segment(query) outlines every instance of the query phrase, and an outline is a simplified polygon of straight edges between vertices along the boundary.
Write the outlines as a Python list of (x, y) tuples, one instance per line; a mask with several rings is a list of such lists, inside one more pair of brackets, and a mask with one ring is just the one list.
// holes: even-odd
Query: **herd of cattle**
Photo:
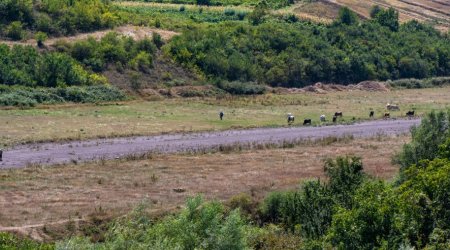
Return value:
[[(391, 104), (388, 103), (385, 108), (389, 111), (399, 111), (400, 109), (398, 105)], [(339, 111), (340, 112), (335, 112), (332, 118), (332, 122), (335, 123), (337, 122), (337, 119), (343, 117), (343, 112)], [(295, 116), (288, 112), (287, 117), (287, 121), (289, 125), (295, 122)], [(303, 125), (311, 125), (312, 123), (312, 119), (308, 118), (303, 120)], [(409, 111), (405, 113), (407, 117), (414, 117), (415, 115), (415, 111)], [(323, 113), (320, 117), (320, 122), (326, 122), (326, 117)], [(369, 118), (371, 118), (375, 117), (375, 113), (373, 110), (369, 112)], [(390, 112), (385, 112), (383, 117), (386, 118), (390, 118)]]

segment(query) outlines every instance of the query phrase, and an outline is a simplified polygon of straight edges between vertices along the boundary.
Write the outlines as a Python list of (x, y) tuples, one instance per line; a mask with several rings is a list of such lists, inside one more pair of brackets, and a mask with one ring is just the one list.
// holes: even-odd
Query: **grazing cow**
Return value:
[(0, 161), (2, 161), (2, 157), (3, 151), (4, 150), (0, 149)]
[(295, 121), (295, 117), (293, 115), (289, 114), (287, 117), (287, 121), (289, 125), (290, 124), (294, 122)]
[(396, 110), (400, 110), (399, 106), (398, 105), (390, 104), (388, 103), (386, 106), (387, 110), (392, 111)]
[(335, 116), (334, 115), (332, 119), (333, 123), (336, 123), (337, 121), (337, 117)]
[(320, 121), (322, 122), (326, 122), (326, 116), (322, 114), (320, 117)]
[(409, 117), (414, 117), (415, 113), (415, 111), (409, 111), (405, 114)]
[(369, 116), (371, 118), (375, 117), (374, 116), (374, 111), (370, 111)]
[(223, 111), (220, 111), (219, 116), (221, 121), (222, 120), (223, 120), (224, 115)]
[(311, 125), (312, 122), (311, 119), (304, 119), (304, 121), (303, 125)]
[(388, 112), (384, 113), (384, 118), (390, 118), (390, 114), (391, 113)]
[(334, 116), (337, 117), (342, 117), (343, 116), (343, 112), (335, 112)]

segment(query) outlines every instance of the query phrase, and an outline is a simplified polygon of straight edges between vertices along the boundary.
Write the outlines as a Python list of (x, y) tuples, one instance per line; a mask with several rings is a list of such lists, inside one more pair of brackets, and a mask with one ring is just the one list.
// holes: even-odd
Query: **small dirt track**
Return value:
[(242, 130), (231, 130), (225, 131), (182, 134), (106, 139), (99, 139), (84, 141), (78, 141), (62, 143), (47, 143), (22, 145), (6, 150), (3, 154), (3, 160), (0, 164), (0, 169), (19, 168), (32, 164), (50, 165), (99, 159), (112, 159), (134, 154), (142, 154), (147, 152), (172, 153), (209, 149), (223, 145), (257, 143), (255, 144), (272, 143), (280, 143), (284, 141), (319, 139), (333, 136), (338, 137), (349, 135), (356, 137), (371, 137), (380, 134), (390, 135), (407, 133), (411, 127), (420, 123), (420, 118), (410, 120), (381, 120), (358, 123), (351, 125), (339, 125), (333, 126), (311, 127), (265, 128)]

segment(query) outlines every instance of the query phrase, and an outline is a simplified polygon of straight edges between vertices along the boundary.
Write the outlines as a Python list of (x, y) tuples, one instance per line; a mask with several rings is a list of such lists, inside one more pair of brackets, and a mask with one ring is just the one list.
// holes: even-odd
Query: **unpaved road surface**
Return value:
[(221, 145), (279, 143), (284, 141), (307, 140), (312, 140), (335, 136), (340, 137), (351, 135), (355, 137), (371, 137), (381, 134), (391, 135), (408, 133), (411, 127), (420, 123), (420, 119), (412, 119), (410, 120), (380, 120), (358, 123), (351, 125), (339, 125), (333, 126), (311, 127), (265, 128), (242, 130), (232, 130), (216, 132), (211, 132), (149, 136), (107, 139), (99, 139), (84, 141), (78, 141), (62, 143), (46, 143), (22, 145), (6, 150), (3, 154), (3, 160), (0, 164), (0, 169), (19, 168), (32, 164), (50, 165), (101, 159), (112, 159), (134, 154), (141, 154), (149, 152), (166, 153), (173, 153), (208, 149), (212, 149)]

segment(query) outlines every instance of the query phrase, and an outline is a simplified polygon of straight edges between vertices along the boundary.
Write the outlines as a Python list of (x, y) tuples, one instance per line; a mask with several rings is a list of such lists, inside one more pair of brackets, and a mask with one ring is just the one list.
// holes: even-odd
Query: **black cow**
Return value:
[(312, 122), (311, 119), (304, 119), (303, 125), (311, 125)]
[(3, 151), (4, 150), (0, 149), (0, 161), (2, 161), (2, 157)]
[(409, 111), (405, 114), (409, 117), (413, 117), (415, 115), (415, 111)]
[(343, 116), (343, 112), (335, 112), (334, 116), (337, 117), (342, 117)]
[(370, 111), (369, 116), (371, 118), (375, 117), (374, 116), (374, 111)]
[(335, 116), (334, 115), (332, 119), (333, 123), (336, 123), (337, 121), (337, 117)]

